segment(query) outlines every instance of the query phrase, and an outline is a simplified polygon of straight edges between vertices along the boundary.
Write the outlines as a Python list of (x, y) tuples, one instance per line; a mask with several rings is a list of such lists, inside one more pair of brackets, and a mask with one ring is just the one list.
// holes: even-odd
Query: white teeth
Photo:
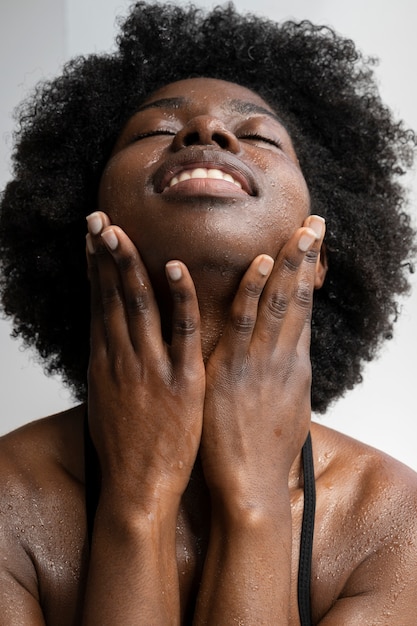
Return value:
[(192, 179), (197, 178), (207, 178), (207, 176), (208, 170), (204, 168), (197, 168), (193, 170), (191, 170), (191, 177)]
[(211, 169), (207, 170), (207, 178), (222, 180), (224, 176), (224, 174), (221, 170), (217, 169)]
[(202, 179), (207, 178), (212, 179), (223, 180), (231, 182), (241, 189), (242, 187), (241, 183), (233, 178), (230, 174), (224, 172), (219, 169), (213, 168), (203, 168), (199, 167), (191, 170), (183, 170), (178, 176), (174, 176), (170, 181), (168, 185), (170, 187), (172, 187), (180, 182), (192, 179)]
[(179, 182), (180, 182), (191, 179), (191, 174), (187, 171), (183, 171), (178, 178)]

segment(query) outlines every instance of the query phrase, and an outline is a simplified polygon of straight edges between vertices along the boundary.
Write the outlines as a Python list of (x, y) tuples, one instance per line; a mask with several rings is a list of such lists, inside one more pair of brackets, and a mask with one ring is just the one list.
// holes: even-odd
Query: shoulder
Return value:
[(83, 453), (82, 407), (77, 408), (30, 423), (0, 438), (0, 511), (6, 524), (11, 524), (12, 520), (24, 522), (25, 518), (34, 517), (34, 502), (37, 508), (47, 505), (68, 493), (82, 487), (84, 470)]
[[(0, 607), (11, 615), (37, 615), (41, 601), (41, 589), (52, 588), (58, 571), (65, 572), (65, 563), (72, 563), (73, 567), (79, 569), (80, 559), (76, 557), (82, 546), (85, 533), (83, 475), (84, 471), (83, 454), (83, 411), (81, 406), (71, 410), (30, 423), (0, 438), (0, 553), (2, 557), (0, 565)], [(67, 589), (60, 574), (60, 586), (57, 590)]]
[[(366, 615), (368, 610), (373, 613), (376, 623), (383, 623), (383, 611), (394, 610), (393, 615), (404, 616), (417, 606), (414, 590), (417, 583), (417, 474), (410, 468), (381, 451), (321, 425), (313, 424), (312, 434), (316, 465), (317, 507), (317, 538), (316, 548), (320, 556), (317, 575), (325, 578), (326, 569), (337, 567), (337, 584), (328, 579), (331, 594), (330, 605), (338, 598), (356, 598)], [(381, 610), (381, 622), (375, 616)]]
[(29, 489), (37, 484), (41, 485), (60, 473), (64, 473), (76, 480), (83, 481), (83, 419), (84, 410), (81, 405), (72, 409), (27, 424), (5, 435), (0, 438), (0, 493), (4, 493), (5, 485), (12, 485), (25, 487)]
[(417, 473), (409, 467), (385, 453), (375, 448), (325, 426), (315, 423), (312, 427), (312, 435), (315, 448), (315, 457), (317, 464), (318, 478), (324, 481), (330, 478), (337, 481), (337, 483), (346, 485), (346, 490), (353, 489), (355, 493), (355, 501), (360, 502), (364, 500), (376, 502), (378, 496), (384, 496), (396, 494), (400, 497), (404, 496), (412, 498), (417, 497)]
[(397, 528), (415, 526), (417, 518), (417, 473), (402, 463), (383, 452), (336, 431), (315, 423), (312, 430), (313, 441), (317, 466), (317, 485), (327, 496), (329, 489), (338, 495), (340, 506), (350, 511), (350, 518), (354, 514), (357, 520), (367, 521), (368, 525), (372, 518), (379, 518), (377, 526), (383, 532), (395, 521)]

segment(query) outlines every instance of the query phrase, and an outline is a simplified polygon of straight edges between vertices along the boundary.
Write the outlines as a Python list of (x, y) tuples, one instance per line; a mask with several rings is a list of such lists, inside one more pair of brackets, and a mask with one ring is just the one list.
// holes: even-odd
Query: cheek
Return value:
[(153, 161), (150, 155), (145, 154), (137, 149), (133, 150), (128, 148), (112, 157), (107, 164), (104, 170), (100, 181), (98, 193), (98, 209), (109, 215), (111, 221), (123, 227), (123, 223), (132, 212), (137, 213), (138, 207), (142, 206), (146, 190), (149, 185), (150, 171)]
[(298, 168), (290, 169), (284, 173), (280, 169), (277, 173), (277, 175), (270, 178), (269, 187), (267, 192), (270, 209), (269, 213), (271, 217), (276, 216), (280, 223), (281, 227), (285, 226), (287, 232), (292, 232), (301, 225), (310, 213), (310, 196), (308, 188), (304, 178)]
[(275, 204), (277, 212), (283, 218), (290, 220), (294, 218), (302, 221), (306, 218), (310, 211), (310, 197), (308, 188), (306, 182), (302, 173), (295, 161), (287, 155), (283, 153), (272, 155), (267, 153), (258, 157), (258, 166), (266, 175), (266, 188), (264, 192), (265, 198), (269, 203)]

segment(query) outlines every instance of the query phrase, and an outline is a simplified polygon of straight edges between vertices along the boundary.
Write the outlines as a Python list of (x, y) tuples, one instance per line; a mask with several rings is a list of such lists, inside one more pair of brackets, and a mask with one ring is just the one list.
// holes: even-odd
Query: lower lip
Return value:
[(168, 195), (201, 196), (235, 196), (248, 195), (245, 191), (234, 184), (228, 181), (220, 179), (213, 179), (205, 178), (197, 179), (189, 179), (178, 183), (171, 187), (164, 188), (163, 195)]

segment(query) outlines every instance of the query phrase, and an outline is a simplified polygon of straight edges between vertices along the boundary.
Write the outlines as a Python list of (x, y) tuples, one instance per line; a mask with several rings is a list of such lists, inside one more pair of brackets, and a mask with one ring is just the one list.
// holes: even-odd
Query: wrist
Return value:
[(211, 490), (212, 508), (212, 515), (214, 520), (223, 525), (236, 527), (241, 526), (257, 528), (265, 525), (286, 523), (291, 517), (291, 506), (290, 495), (287, 480), (281, 484), (275, 484), (269, 489), (265, 484), (245, 486), (239, 489), (221, 489)]
[(129, 490), (125, 491), (113, 487), (107, 484), (102, 486), (96, 517), (104, 522), (107, 526), (112, 527), (114, 532), (131, 533), (153, 531), (157, 528), (164, 528), (175, 527), (181, 498), (170, 493), (160, 493), (155, 490), (146, 493), (141, 490), (139, 485), (136, 489), (136, 493), (133, 498)]

